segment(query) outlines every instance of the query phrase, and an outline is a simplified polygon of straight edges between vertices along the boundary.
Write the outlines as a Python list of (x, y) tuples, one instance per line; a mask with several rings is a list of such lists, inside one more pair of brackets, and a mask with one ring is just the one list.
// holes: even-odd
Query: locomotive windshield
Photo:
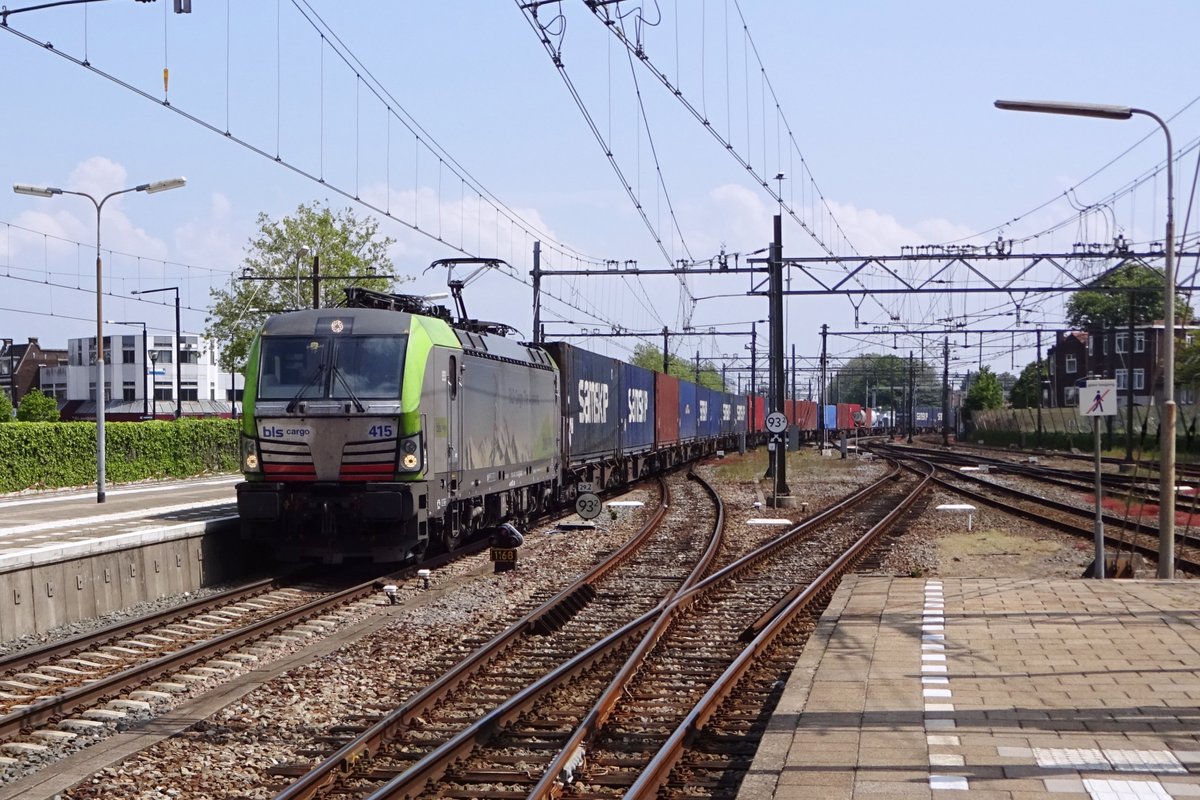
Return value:
[(258, 386), (258, 399), (267, 400), (338, 399), (336, 400), (399, 399), (407, 337), (396, 335), (381, 336), (275, 336), (263, 338), (260, 362), (261, 368)]

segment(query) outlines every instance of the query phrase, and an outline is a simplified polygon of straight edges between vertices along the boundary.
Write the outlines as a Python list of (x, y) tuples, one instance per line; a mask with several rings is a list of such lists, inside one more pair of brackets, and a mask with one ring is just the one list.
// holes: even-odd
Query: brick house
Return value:
[[(1076, 381), (1092, 375), (1117, 380), (1118, 406), (1123, 407), (1132, 400), (1134, 405), (1155, 405), (1162, 396), (1162, 374), (1159, 365), (1159, 352), (1165, 326), (1162, 322), (1134, 327), (1132, 332), (1127, 328), (1115, 328), (1086, 331), (1058, 332), (1055, 344), (1047, 350), (1047, 365), (1051, 387), (1049, 405), (1067, 407), (1077, 405)], [(1200, 327), (1179, 325), (1176, 329), (1177, 341), (1190, 343)], [(1194, 389), (1176, 386), (1176, 400), (1181, 403), (1194, 402)]]
[(14, 408), (18, 406), (21, 399), (33, 389), (41, 387), (40, 375), (42, 366), (59, 366), (67, 363), (68, 355), (66, 349), (43, 349), (36, 337), (31, 337), (26, 344), (19, 344), (10, 339), (3, 339), (3, 348), (0, 352), (0, 386), (13, 402)]

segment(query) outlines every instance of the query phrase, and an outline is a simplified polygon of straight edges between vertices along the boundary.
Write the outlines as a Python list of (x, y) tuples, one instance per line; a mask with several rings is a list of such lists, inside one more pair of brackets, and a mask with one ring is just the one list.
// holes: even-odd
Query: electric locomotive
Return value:
[(354, 559), (388, 562), (421, 557), (431, 549), (454, 549), (465, 538), (506, 521), (537, 514), (550, 503), (560, 468), (560, 408), (558, 368), (544, 350), (506, 338), (507, 326), (461, 320), (451, 324), (448, 310), (418, 298), (348, 288), (348, 307), (297, 311), (270, 317), (254, 341), (247, 364), (241, 434), (241, 462), (246, 480), (236, 487), (244, 540), (263, 543), (283, 558), (332, 562)]

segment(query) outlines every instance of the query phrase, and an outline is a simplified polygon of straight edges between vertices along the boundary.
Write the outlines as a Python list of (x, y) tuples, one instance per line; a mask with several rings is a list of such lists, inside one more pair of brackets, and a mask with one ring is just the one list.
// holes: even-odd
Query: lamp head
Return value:
[(169, 179), (154, 182), (137, 187), (138, 191), (144, 191), (150, 194), (182, 187), (186, 185), (186, 178), (181, 177)]
[(62, 190), (57, 188), (20, 184), (15, 184), (13, 187), (14, 192), (20, 194), (44, 197), (50, 197), (56, 194), (62, 194)]
[(1027, 101), (997, 100), (993, 103), (997, 109), (1059, 114), (1110, 119), (1130, 119), (1133, 113), (1131, 107), (1112, 105), (1075, 103), (1056, 101)]

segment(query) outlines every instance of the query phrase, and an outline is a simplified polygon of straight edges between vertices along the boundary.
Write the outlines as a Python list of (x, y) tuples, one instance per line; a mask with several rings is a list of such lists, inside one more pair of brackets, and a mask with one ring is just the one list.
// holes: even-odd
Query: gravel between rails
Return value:
[[(644, 516), (643, 509), (623, 509), (596, 519), (597, 529), (586, 534), (540, 529), (529, 534), (516, 571), (494, 575), (484, 553), (437, 571), (431, 591), (412, 581), (401, 587), (402, 606), (385, 625), (323, 657), (294, 668), (188, 728), (94, 774), (89, 780), (61, 794), (62, 799), (117, 798), (160, 800), (167, 798), (271, 798), (283, 781), (267, 773), (272, 766), (317, 758), (311, 743), (337, 725), (360, 725), (366, 715), (383, 713), (406, 700), (395, 693), (396, 675), (432, 671), (467, 638), (489, 637), (576, 574), (625, 541)], [(882, 572), (898, 575), (1036, 575), (1078, 577), (1091, 559), (1090, 545), (1066, 534), (1032, 530), (1028, 523), (992, 509), (978, 509), (968, 534), (965, 517), (944, 515), (932, 510), (937, 504), (958, 501), (951, 495), (935, 491), (924, 515), (914, 520), (883, 561)], [(796, 522), (886, 473), (886, 465), (870, 459), (828, 459), (806, 451), (789, 457), (789, 485), (809, 510), (768, 508), (763, 500), (770, 483), (760, 481), (766, 454), (730, 458), (701, 469), (718, 486), (725, 501), (730, 547), (738, 556), (779, 533), (778, 527), (745, 525), (747, 517), (785, 517)], [(363, 617), (390, 612), (382, 603), (361, 609)], [(654, 502), (643, 490), (620, 497)]]

